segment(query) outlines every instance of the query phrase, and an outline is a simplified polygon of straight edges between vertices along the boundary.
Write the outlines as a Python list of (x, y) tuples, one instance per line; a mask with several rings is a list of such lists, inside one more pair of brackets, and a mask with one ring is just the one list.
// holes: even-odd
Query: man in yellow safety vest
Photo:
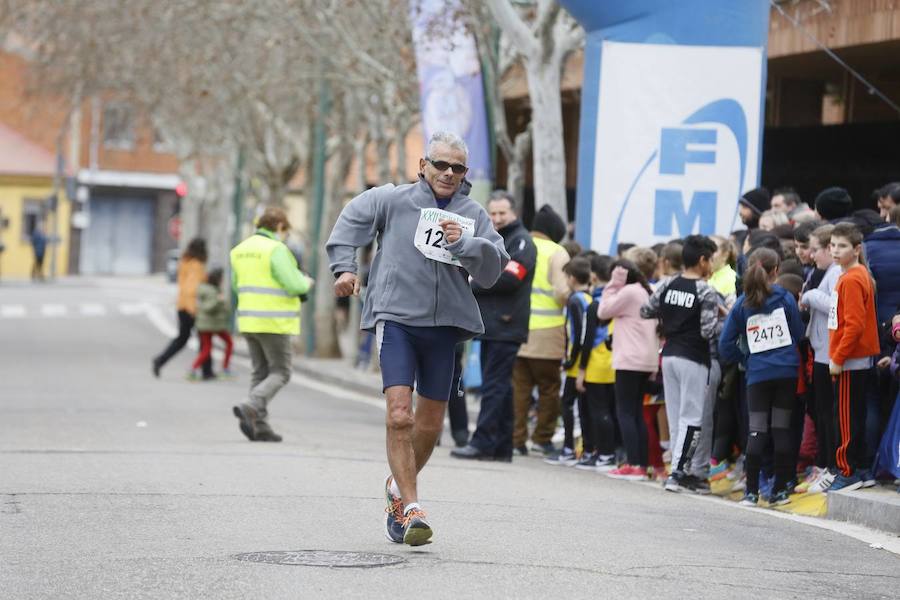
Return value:
[(267, 420), (267, 406), (279, 390), (289, 381), (291, 374), (291, 336), (300, 334), (300, 297), (309, 291), (314, 281), (299, 270), (296, 258), (284, 243), (291, 226), (284, 210), (269, 206), (258, 220), (256, 232), (231, 250), (232, 285), (237, 297), (237, 327), (247, 341), (252, 363), (251, 384), (248, 401), (234, 406), (233, 412), (240, 422), (240, 429), (250, 441), (280, 442), (283, 438), (273, 431)]
[(538, 421), (531, 438), (535, 448), (549, 456), (554, 449), (551, 439), (554, 434), (560, 410), (560, 364), (565, 355), (566, 342), (564, 310), (569, 292), (563, 268), (569, 261), (569, 254), (557, 243), (565, 236), (565, 223), (549, 205), (545, 205), (535, 214), (531, 233), (537, 252), (534, 278), (532, 284), (528, 341), (519, 350), (513, 370), (514, 417), (513, 444), (516, 454), (527, 455), (526, 440), (528, 436), (527, 421), (533, 387), (538, 387)]

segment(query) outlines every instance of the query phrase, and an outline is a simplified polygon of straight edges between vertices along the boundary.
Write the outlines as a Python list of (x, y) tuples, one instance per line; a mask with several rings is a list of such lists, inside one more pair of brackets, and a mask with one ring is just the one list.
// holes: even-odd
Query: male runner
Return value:
[[(375, 332), (380, 352), (384, 393), (387, 401), (387, 456), (391, 471), (385, 482), (387, 503), (386, 534), (391, 541), (415, 546), (429, 543), (433, 533), (418, 502), (416, 478), (428, 459), (442, 430), (445, 407), (451, 393), (456, 343), (485, 332), (482, 320), (468, 278), (487, 288), (495, 283), (509, 259), (502, 237), (495, 231), (485, 210), (467, 195), (471, 186), (465, 179), (468, 152), (464, 141), (456, 135), (438, 132), (431, 136), (425, 157), (419, 160), (419, 181), (398, 186), (389, 184), (368, 190), (352, 200), (341, 213), (326, 245), (332, 271), (336, 277), (335, 292), (339, 298), (358, 293), (356, 250), (378, 239), (378, 250), (372, 264), (360, 328)], [(414, 412), (412, 405), (413, 383), (419, 395)]]

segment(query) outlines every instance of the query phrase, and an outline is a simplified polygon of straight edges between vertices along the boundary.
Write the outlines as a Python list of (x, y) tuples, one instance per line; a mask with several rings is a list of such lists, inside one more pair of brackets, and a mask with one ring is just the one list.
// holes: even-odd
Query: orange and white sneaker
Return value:
[(392, 476), (388, 475), (385, 482), (385, 494), (387, 506), (385, 510), (386, 515), (385, 526), (385, 535), (391, 542), (398, 543), (403, 543), (404, 539), (403, 515), (403, 503), (400, 496), (394, 495), (391, 491)]
[(407, 508), (403, 517), (403, 543), (412, 546), (424, 545), (430, 543), (433, 532), (430, 526), (426, 520), (426, 516), (423, 510), (414, 504)]
[(646, 468), (630, 465), (626, 463), (617, 468), (606, 473), (610, 478), (637, 481), (644, 480), (648, 477)]

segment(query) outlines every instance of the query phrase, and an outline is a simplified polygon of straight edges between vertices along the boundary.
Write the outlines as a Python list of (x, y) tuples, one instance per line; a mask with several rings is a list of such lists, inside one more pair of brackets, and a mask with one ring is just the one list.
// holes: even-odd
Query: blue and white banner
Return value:
[(586, 28), (587, 35), (582, 96), (576, 214), (576, 240), (598, 251), (615, 255), (618, 243), (627, 242), (646, 246), (694, 233), (725, 234), (741, 226), (736, 203), (743, 192), (758, 185), (759, 177), (765, 81), (765, 50), (768, 28), (768, 1), (722, 2), (718, 0), (635, 0), (625, 3), (602, 0), (560, 0)]
[(422, 112), (422, 124), (426, 142), (435, 131), (446, 131), (457, 134), (465, 140), (469, 150), (467, 179), (472, 183), (471, 197), (483, 203), (487, 200), (493, 184), (492, 155), (480, 62), (474, 38), (458, 23), (454, 30), (452, 14), (459, 9), (458, 2), (441, 0), (410, 0)]

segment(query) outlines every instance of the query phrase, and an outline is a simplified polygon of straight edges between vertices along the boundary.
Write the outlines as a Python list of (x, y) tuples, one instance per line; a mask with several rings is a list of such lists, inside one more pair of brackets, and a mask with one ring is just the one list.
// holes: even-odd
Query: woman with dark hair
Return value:
[[(178, 292), (177, 306), (179, 329), (178, 336), (172, 340), (165, 350), (152, 360), (152, 370), (155, 377), (159, 377), (161, 369), (165, 364), (187, 344), (194, 326), (197, 307), (197, 293), (199, 285), (206, 280), (206, 263), (208, 256), (206, 243), (204, 239), (199, 237), (191, 240), (183, 253), (179, 262), (177, 274)], [(203, 363), (203, 379), (209, 379), (214, 377), (211, 364), (211, 359)]]
[(598, 318), (602, 320), (614, 319), (615, 323), (612, 345), (612, 365), (615, 370), (615, 396), (616, 414), (626, 451), (626, 463), (608, 473), (610, 477), (622, 479), (639, 480), (647, 478), (648, 455), (648, 434), (643, 416), (643, 398), (648, 381), (658, 368), (658, 341), (655, 322), (643, 319), (640, 314), (640, 309), (649, 299), (651, 291), (646, 278), (634, 263), (624, 258), (613, 262), (611, 279), (604, 289), (598, 309)]
[(746, 365), (747, 397), (749, 412), (749, 433), (746, 449), (746, 491), (741, 504), (754, 507), (759, 499), (759, 474), (770, 435), (774, 446), (775, 481), (770, 506), (790, 503), (787, 484), (793, 477), (794, 466), (790, 425), (792, 411), (796, 402), (795, 396), (800, 362), (799, 344), (806, 331), (793, 295), (774, 282), (778, 276), (780, 260), (776, 252), (768, 248), (758, 248), (750, 254), (743, 282), (744, 294), (737, 301), (727, 318), (719, 342), (719, 353), (728, 362), (740, 362)]

